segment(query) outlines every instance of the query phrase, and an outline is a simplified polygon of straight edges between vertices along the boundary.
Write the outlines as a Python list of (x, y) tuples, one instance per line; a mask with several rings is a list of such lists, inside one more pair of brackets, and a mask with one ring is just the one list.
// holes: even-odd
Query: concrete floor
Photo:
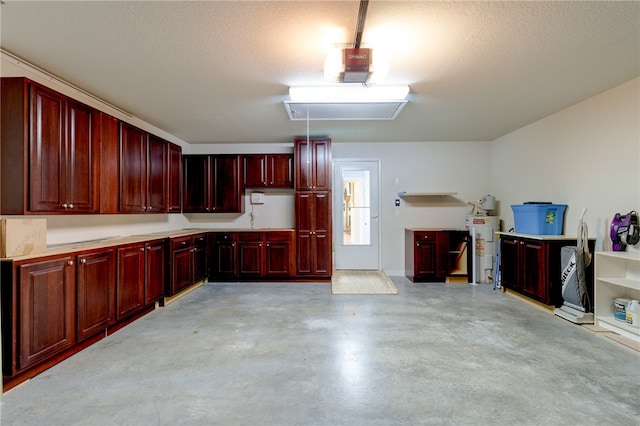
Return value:
[(640, 356), (634, 351), (559, 318), (512, 295), (493, 291), (491, 285), (443, 284), (413, 284), (403, 277), (393, 277), (399, 296), (331, 296), (330, 284), (220, 284), (207, 284), (166, 307), (157, 310), (4, 395), (1, 405), (1, 425), (450, 425), (640, 425)]

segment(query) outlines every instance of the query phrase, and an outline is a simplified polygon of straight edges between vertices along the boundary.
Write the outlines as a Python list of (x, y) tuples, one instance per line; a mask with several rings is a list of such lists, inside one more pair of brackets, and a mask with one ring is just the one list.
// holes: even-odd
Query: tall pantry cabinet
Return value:
[(330, 277), (332, 272), (332, 223), (331, 200), (331, 138), (306, 138), (300, 137), (294, 139), (295, 177), (295, 223), (297, 239), (297, 275), (308, 277)]

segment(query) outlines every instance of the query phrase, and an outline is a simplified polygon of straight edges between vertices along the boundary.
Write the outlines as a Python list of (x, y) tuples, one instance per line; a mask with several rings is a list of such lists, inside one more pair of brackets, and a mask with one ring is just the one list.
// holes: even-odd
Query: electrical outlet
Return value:
[(265, 194), (261, 192), (253, 192), (252, 194), (251, 192), (250, 200), (251, 204), (264, 204), (265, 202)]

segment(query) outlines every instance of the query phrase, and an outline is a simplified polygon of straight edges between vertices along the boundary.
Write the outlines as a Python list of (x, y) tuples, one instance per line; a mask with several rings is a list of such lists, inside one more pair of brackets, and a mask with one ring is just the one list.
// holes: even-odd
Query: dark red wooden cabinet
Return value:
[(105, 329), (115, 321), (115, 250), (111, 248), (101, 251), (77, 255), (77, 337), (79, 341), (89, 337)]
[(119, 320), (135, 313), (142, 309), (145, 303), (145, 248), (144, 243), (138, 243), (127, 246), (117, 248), (117, 275), (116, 298), (116, 318)]
[(19, 357), (17, 361), (17, 369), (24, 369), (73, 345), (76, 340), (75, 315), (76, 309), (75, 266), (73, 257), (68, 256), (59, 258), (30, 263), (19, 267), (19, 332), (18, 337)]
[(244, 154), (242, 158), (243, 179), (242, 188), (293, 188), (293, 154)]
[(144, 243), (145, 251), (145, 306), (148, 306), (161, 299), (164, 294), (167, 278), (167, 269), (168, 269), (166, 244), (164, 240), (158, 240)]
[(183, 155), (183, 212), (188, 213), (239, 213), (244, 211), (244, 207), (241, 186), (241, 170), (240, 155), (233, 154), (229, 155)]
[(331, 196), (329, 191), (297, 191), (295, 197), (295, 216), (297, 236), (297, 275), (317, 275), (326, 276), (331, 274), (332, 265), (331, 232)]
[(332, 233), (331, 200), (331, 140), (327, 138), (310, 138), (296, 137), (294, 141), (295, 197), (295, 216), (297, 263), (297, 275), (308, 277), (330, 277), (332, 272)]
[(154, 136), (126, 123), (120, 123), (120, 211), (132, 213), (161, 213), (167, 211), (168, 159), (168, 150), (166, 141)]
[(208, 239), (206, 234), (192, 235), (172, 238), (170, 242), (171, 261), (170, 268), (170, 277), (167, 292), (167, 296), (172, 296), (194, 284), (207, 278), (208, 272), (208, 267), (207, 263), (208, 255)]
[[(557, 237), (543, 237), (516, 235), (501, 233), (500, 240), (501, 285), (505, 288), (518, 292), (544, 304), (558, 307), (563, 305), (561, 275), (561, 249), (565, 246), (575, 246), (578, 240), (561, 236)], [(593, 264), (585, 270), (588, 291), (591, 297), (593, 296)], [(593, 253), (595, 240), (589, 240), (589, 249)]]
[[(451, 229), (405, 229), (405, 274), (412, 282), (444, 282), (459, 268), (459, 262), (466, 263), (467, 279), (471, 279), (470, 272), (472, 270), (471, 259), (467, 245), (469, 238), (468, 231)], [(465, 258), (460, 258), (462, 252), (466, 253)]]
[(295, 190), (331, 190), (331, 140), (327, 138), (305, 138), (299, 137), (294, 139), (295, 175)]
[(87, 214), (100, 212), (100, 113), (92, 108), (39, 84), (24, 78), (3, 78), (0, 88), (1, 110), (1, 177), (2, 185), (0, 206), (2, 214), (49, 214), (70, 213)]
[(253, 276), (258, 277), (262, 275), (263, 267), (263, 248), (264, 244), (263, 239), (263, 233), (257, 232), (240, 232), (237, 237), (237, 243), (238, 275), (246, 277)]
[(167, 189), (168, 193), (167, 198), (167, 211), (170, 213), (180, 213), (182, 210), (182, 148), (178, 145), (172, 143), (168, 143), (168, 178)]

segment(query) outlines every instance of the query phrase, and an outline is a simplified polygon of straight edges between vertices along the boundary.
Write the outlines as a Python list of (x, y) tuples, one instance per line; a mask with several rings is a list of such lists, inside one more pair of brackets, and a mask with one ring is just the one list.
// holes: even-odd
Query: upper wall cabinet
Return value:
[(146, 213), (167, 212), (167, 187), (168, 159), (167, 143), (163, 140), (126, 123), (120, 123), (120, 212)]
[(242, 156), (243, 172), (243, 189), (248, 188), (293, 188), (293, 154), (248, 154)]
[(328, 138), (301, 138), (294, 138), (295, 172), (295, 190), (331, 190), (331, 140)]
[(178, 145), (172, 143), (168, 143), (168, 171), (167, 175), (168, 179), (167, 188), (168, 192), (167, 205), (167, 211), (170, 213), (180, 213), (182, 210), (182, 148)]
[(240, 155), (230, 154), (222, 155), (183, 155), (183, 212), (188, 213), (240, 213), (244, 211), (244, 207), (241, 186), (241, 168)]
[(100, 113), (92, 108), (25, 78), (2, 78), (0, 89), (1, 105), (1, 181), (1, 214), (99, 213), (100, 207)]

